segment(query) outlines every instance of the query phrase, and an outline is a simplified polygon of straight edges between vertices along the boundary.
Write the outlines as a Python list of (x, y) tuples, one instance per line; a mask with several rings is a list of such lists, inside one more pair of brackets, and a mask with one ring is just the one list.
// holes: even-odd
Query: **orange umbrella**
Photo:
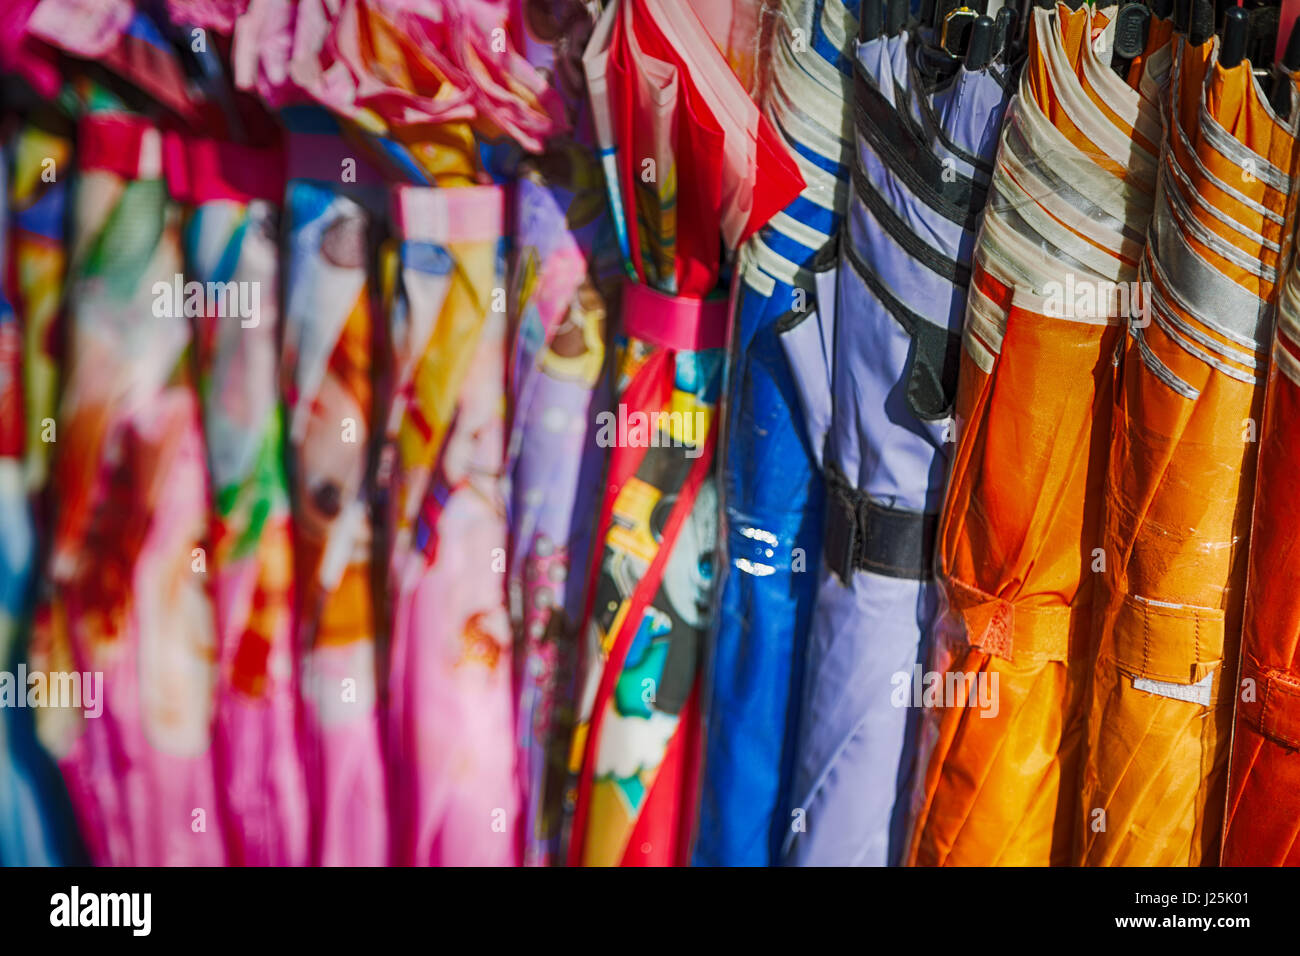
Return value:
[(1158, 199), (1142, 264), (1144, 313), (1130, 324), (1117, 376), (1103, 536), (1106, 565), (1095, 620), (1097, 638), (1082, 786), (1083, 862), (1092, 865), (1196, 865), (1217, 860), (1232, 715), (1231, 677), (1236, 674), (1265, 362), (1279, 273), (1289, 254), (1288, 218), (1296, 144), (1292, 125), (1276, 117), (1241, 54), (1244, 18), (1233, 12), (1223, 45), (1176, 36)]
[(1125, 295), (1136, 275), (1153, 196), (1160, 130), (1154, 88), (1135, 89), (1109, 66), (1115, 24), (1105, 12), (1061, 6), (1031, 12), (1029, 51), (1017, 99), (1007, 111), (991, 195), (975, 254), (955, 412), (957, 444), (939, 536), (939, 574), (947, 605), (938, 618), (924, 701), (925, 710), (909, 860), (918, 865), (1059, 865), (1071, 859), (1092, 582), (1091, 565), (1110, 426), (1111, 359), (1122, 332), (1112, 298)]

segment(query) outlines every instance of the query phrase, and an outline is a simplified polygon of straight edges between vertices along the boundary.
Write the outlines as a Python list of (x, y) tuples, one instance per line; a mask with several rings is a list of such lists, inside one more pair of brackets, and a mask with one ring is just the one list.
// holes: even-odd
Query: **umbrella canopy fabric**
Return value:
[(584, 615), (583, 689), (570, 766), (577, 780), (570, 802), (569, 863), (656, 865), (687, 862), (693, 823), (699, 743), (698, 665), (712, 602), (717, 517), (713, 465), (726, 317), (725, 301), (705, 299), (719, 283), (719, 252), (735, 249), (804, 188), (797, 169), (773, 129), (752, 103), (693, 9), (678, 0), (628, 0), (608, 7), (593, 35), (583, 61), (603, 81), (603, 94), (592, 95), (594, 119), (617, 174), (610, 196), (623, 212), (631, 281), (625, 282), (616, 368), (616, 409), (597, 441), (611, 449), (599, 527), (600, 548)]
[(504, 285), (504, 260), (500, 249), (504, 212), (504, 193), (496, 186), (439, 189), (407, 186), (393, 192), (392, 222), (400, 239), (398, 279), (390, 313), (393, 383), (378, 482), (387, 505), (388, 566), (391, 626), (387, 704), (391, 812), (397, 865), (518, 865), (519, 797), (514, 763), (511, 640), (506, 604), (505, 449), (505, 302), (494, 293)]
[(787, 143), (806, 185), (800, 196), (773, 217), (740, 251), (727, 375), (727, 415), (720, 461), (726, 532), (720, 602), (710, 648), (707, 742), (703, 768), (699, 830), (693, 858), (696, 865), (766, 865), (777, 860), (789, 817), (787, 803), (805, 641), (815, 592), (822, 517), (822, 488), (817, 464), (821, 450), (803, 426), (798, 387), (783, 342), (819, 337), (822, 314), (829, 322), (834, 303), (817, 301), (814, 272), (834, 243), (846, 203), (851, 133), (847, 103), (851, 90), (851, 46), (857, 31), (857, 3), (783, 2), (765, 43), (772, 49), (762, 99), (765, 115)]
[(916, 712), (898, 699), (898, 674), (910, 684), (936, 604), (931, 577), (933, 531), (946, 473), (945, 442), (955, 387), (956, 356), (978, 219), (986, 198), (1002, 114), (1012, 90), (1008, 70), (1001, 62), (977, 71), (960, 66), (940, 76), (927, 68), (919, 30), (859, 43), (855, 69), (852, 189), (841, 243), (831, 380), (833, 402), (824, 463), (828, 499), (824, 559), (812, 626), (792, 805), (805, 815), (787, 839), (786, 860), (802, 864), (897, 864), (903, 850), (907, 787), (913, 764)]
[[(48, 763), (37, 746), (31, 712), (24, 707), (29, 687), (14, 680), (20, 662), (25, 663), (31, 612), (32, 585), (37, 568), (38, 530), (25, 476), (27, 430), (24, 385), (24, 329), (20, 314), (13, 306), (8, 291), (16, 270), (8, 269), (0, 283), (0, 665), (7, 678), (0, 715), (0, 866), (42, 866), (62, 863), (66, 849), (60, 845), (58, 803)], [(24, 149), (40, 131), (24, 123), (0, 152), (0, 261), (30, 267), (30, 249), (13, 250), (10, 243), (40, 243), (41, 235), (28, 232), (35, 224), (29, 210), (43, 202), (61, 205), (61, 191), (45, 194), (39, 187), (39, 155)], [(62, 222), (46, 239), (61, 261)], [(25, 224), (9, 218), (19, 202), (29, 211)], [(37, 274), (61, 285), (61, 268), (52, 275), (38, 268)], [(69, 143), (64, 139), (60, 158), (66, 161)]]
[(341, 186), (337, 177), (343, 160), (357, 161), (351, 150), (318, 117), (308, 129), (290, 127), (287, 189), (284, 207), (286, 246), (283, 271), (285, 309), (282, 353), (293, 508), (301, 698), (301, 743), (312, 818), (310, 862), (328, 865), (379, 865), (388, 861), (388, 817), (382, 740), (375, 598), (375, 548), (371, 503), (377, 406), (373, 380), (375, 356), (382, 355), (377, 285), (372, 269), (372, 232), (387, 214), (380, 179), (359, 162), (356, 186)]
[(1300, 765), (1297, 760), (1296, 714), (1300, 697), (1296, 658), (1296, 606), (1295, 565), (1289, 560), (1299, 519), (1293, 494), (1297, 447), (1294, 438), (1300, 393), (1300, 271), (1293, 263), (1279, 292), (1275, 336), (1261, 425), (1247, 586), (1245, 598), (1238, 691), (1229, 762), (1227, 799), (1221, 862), (1225, 866), (1298, 865), (1297, 830)]
[(595, 415), (609, 405), (606, 328), (623, 268), (596, 149), (581, 60), (596, 18), (581, 1), (518, 0), (523, 55), (556, 86), (564, 100), (571, 133), (549, 139), (543, 155), (525, 161), (514, 189), (514, 249), (509, 277), (511, 330), (508, 376), (510, 407), (509, 595), (515, 646), (518, 765), (524, 796), (524, 865), (548, 865), (563, 858), (560, 843), (569, 740), (572, 729), (580, 622), (606, 451), (595, 442)]
[(93, 862), (120, 865), (219, 865), (227, 860), (220, 823), (211, 812), (218, 804), (211, 753), (217, 622), (207, 586), (208, 492), (199, 403), (187, 361), (193, 340), (190, 324), (158, 290), (171, 288), (182, 267), (178, 208), (168, 195), (160, 131), (144, 119), (126, 114), (94, 113), (83, 119), (78, 137), (80, 169), (69, 283), (69, 342), (53, 480), (59, 492), (52, 544), (52, 593), (32, 648), (32, 668), (45, 673), (82, 672), (81, 707), (43, 707), (37, 718), (42, 741), (60, 763)]
[(209, 547), (212, 596), (216, 613), (218, 668), (214, 723), (214, 756), (230, 863), (240, 865), (304, 865), (308, 860), (309, 813), (298, 745), (292, 534), (279, 371), (279, 203), (284, 192), (282, 155), (276, 147), (259, 149), (172, 133), (164, 139), (172, 197), (190, 207), (182, 235), (187, 280), (216, 292), (192, 318), (205, 443), (213, 496)]
[[(57, 407), (61, 334), (60, 317), (67, 259), (66, 220), (74, 168), (71, 129), (68, 119), (52, 117), (47, 109), (18, 128), (8, 146), (12, 156), (11, 223), (7, 238), (6, 291), (17, 316), (22, 334), (22, 403), (26, 421), (24, 481), (29, 494), (40, 497), (48, 484), (54, 443), (43, 438)], [(37, 501), (38, 513), (47, 510)]]
[(1097, 605), (1099, 643), (1092, 683), (1083, 787), (1083, 862), (1090, 865), (1212, 865), (1218, 859), (1240, 637), (1260, 413), (1278, 286), (1291, 246), (1297, 115), (1283, 122), (1268, 103), (1246, 60), (1230, 68), (1219, 65), (1217, 43), (1196, 44), (1180, 36), (1175, 45), (1160, 186), (1142, 266), (1146, 309), (1141, 322), (1131, 321), (1115, 386), (1115, 422), (1106, 487), (1104, 600)]
[(908, 861), (920, 865), (1040, 865), (1069, 863), (1072, 857), (1095, 551), (1110, 426), (1112, 364), (1121, 331), (1113, 294), (1136, 280), (1155, 184), (1160, 128), (1156, 102), (1126, 84), (1108, 65), (1115, 25), (1104, 12), (1058, 6), (1032, 11), (1029, 50), (1017, 97), (1005, 117), (990, 199), (975, 252), (955, 407), (957, 442), (936, 546), (945, 605), (934, 626), (916, 787)]
[(510, 566), (511, 610), (517, 646), (518, 719), (517, 732), (521, 778), (525, 789), (525, 864), (546, 866), (559, 852), (561, 798), (566, 772), (579, 636), (576, 628), (582, 612), (605, 451), (595, 443), (595, 415), (609, 404), (606, 359), (607, 284), (594, 281), (602, 269), (591, 260), (602, 236), (608, 249), (618, 249), (604, 207), (604, 193), (595, 156), (577, 144), (570, 144), (564, 162), (525, 174), (516, 187), (517, 252), (512, 277), (512, 313), (517, 316), (512, 371)]

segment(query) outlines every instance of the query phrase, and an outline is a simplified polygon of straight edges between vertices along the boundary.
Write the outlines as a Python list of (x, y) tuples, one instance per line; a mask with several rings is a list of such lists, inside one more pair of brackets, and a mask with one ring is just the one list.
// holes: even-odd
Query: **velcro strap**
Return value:
[(971, 646), (991, 655), (1013, 661), (1020, 666), (1068, 661), (1072, 636), (1086, 634), (1086, 628), (1081, 627), (1089, 618), (1089, 606), (1039, 605), (997, 597), (956, 579), (948, 578), (944, 582), (951, 605), (961, 616), (967, 632), (967, 641)]
[(850, 485), (841, 471), (830, 465), (827, 469), (828, 497), (824, 547), (827, 564), (847, 587), (857, 569), (891, 577), (925, 581), (932, 576), (932, 565), (938, 522), (938, 514), (911, 511), (884, 506)]
[(1157, 602), (1134, 595), (1126, 595), (1120, 608), (1113, 628), (1115, 661), (1119, 667), (1136, 678), (1166, 683), (1199, 684), (1222, 663), (1224, 640), (1224, 612), (1219, 609)]
[(1242, 680), (1253, 679), (1255, 686), (1250, 700), (1246, 700), (1244, 695), (1238, 704), (1239, 712), (1247, 724), (1269, 739), (1291, 750), (1300, 749), (1300, 677), (1285, 669), (1262, 666), (1247, 659), (1243, 661)]

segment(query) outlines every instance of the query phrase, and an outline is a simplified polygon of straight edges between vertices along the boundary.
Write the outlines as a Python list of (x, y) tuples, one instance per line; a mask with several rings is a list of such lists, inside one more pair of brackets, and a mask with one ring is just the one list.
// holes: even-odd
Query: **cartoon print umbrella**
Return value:
[[(15, 679), (25, 661), (34, 572), (38, 550), (36, 529), (24, 478), (23, 330), (3, 286), (0, 282), (0, 663), (10, 684), (4, 691), (5, 705), (0, 712), (0, 865), (20, 866), (56, 865), (65, 851), (59, 844), (57, 806), (47, 770), (38, 754), (30, 711), (17, 705), (26, 703), (29, 684)], [(15, 185), (15, 195), (31, 191), (30, 168), (20, 175), (14, 167), (26, 159), (8, 148), (21, 143), (27, 130), (20, 126), (0, 154), (0, 261), (10, 252), (10, 181), (22, 175), (28, 182)], [(15, 225), (14, 238), (21, 234)]]
[(388, 703), (391, 795), (396, 863), (430, 865), (518, 865), (519, 797), (514, 763), (512, 645), (506, 602), (505, 447), (505, 323), (503, 261), (499, 248), (504, 212), (504, 193), (496, 186), (437, 189), (410, 186), (395, 191), (393, 221), (401, 240), (399, 282), (391, 315), (394, 385), (380, 470), (392, 482), (387, 486), (392, 643)]
[(577, 0), (557, 4), (544, 0), (520, 2), (524, 54), (555, 83), (565, 101), (573, 135), (551, 139), (543, 156), (527, 162), (515, 186), (515, 244), (510, 273), (511, 346), (509, 372), (510, 415), (510, 606), (516, 653), (518, 765), (524, 793), (524, 865), (548, 865), (561, 857), (560, 848), (562, 801), (574, 704), (578, 634), (606, 451), (594, 442), (595, 414), (609, 405), (605, 328), (622, 266), (596, 151), (581, 57), (595, 21), (590, 10)]
[(687, 861), (694, 813), (699, 741), (698, 664), (711, 601), (716, 527), (716, 497), (712, 472), (726, 305), (707, 298), (719, 282), (719, 250), (734, 249), (804, 187), (796, 168), (767, 120), (760, 116), (695, 13), (685, 4), (663, 0), (631, 0), (608, 6), (583, 59), (590, 65), (604, 52), (606, 97), (593, 96), (596, 125), (613, 136), (630, 256), (627, 266), (638, 277), (625, 283), (616, 367), (616, 412), (596, 439), (612, 446), (598, 533), (601, 544), (584, 619), (583, 695), (570, 763), (577, 782), (570, 794), (569, 863), (663, 865)]
[(1176, 36), (1159, 192), (1141, 269), (1150, 315), (1130, 322), (1115, 388), (1115, 419), (1105, 497), (1103, 598), (1096, 605), (1098, 642), (1092, 682), (1082, 800), (1083, 862), (1090, 865), (1212, 865), (1218, 860), (1242, 616), (1260, 411), (1277, 294), (1291, 246), (1297, 114), (1284, 121), (1275, 112), (1242, 55), (1242, 21), (1237, 14), (1234, 41), (1217, 43), (1193, 22), (1191, 36)]
[(69, 283), (68, 346), (52, 480), (58, 504), (54, 518), (50, 575), (52, 592), (32, 647), (32, 667), (49, 675), (76, 671), (84, 675), (78, 706), (43, 708), (38, 715), (40, 737), (61, 768), (94, 863), (217, 865), (226, 862), (211, 754), (216, 632), (203, 551), (208, 535), (208, 492), (198, 400), (190, 372), (191, 326), (159, 293), (182, 270), (178, 209), (167, 194), (160, 130), (141, 117), (119, 112), (91, 112), (81, 123), (78, 138), (80, 171)]
[(1073, 859), (1083, 721), (1083, 704), (1104, 471), (1109, 449), (1112, 367), (1150, 216), (1160, 138), (1157, 104), (1132, 87), (1108, 66), (1114, 47), (1114, 11), (1035, 7), (1018, 96), (1006, 112), (989, 202), (974, 253), (955, 408), (956, 443), (936, 547), (944, 605), (936, 620), (927, 671), (910, 694), (922, 697), (923, 712), (908, 861), (920, 865), (1064, 865)]
[[(10, 145), (13, 157), (11, 222), (6, 263), (8, 292), (21, 327), (23, 408), (26, 420), (25, 483), (30, 495), (40, 497), (48, 484), (51, 454), (56, 444), (47, 439), (57, 403), (60, 336), (59, 320), (67, 261), (66, 230), (68, 199), (74, 175), (72, 159), (72, 132), (66, 119), (57, 118), (47, 106), (17, 130)], [(38, 513), (44, 513), (42, 502), (36, 501)]]
[[(300, 659), (302, 748), (312, 817), (310, 862), (331, 865), (376, 865), (388, 862), (388, 817), (376, 642), (375, 563), (371, 500), (377, 405), (373, 380), (379, 338), (378, 293), (372, 269), (371, 232), (384, 215), (384, 193), (379, 175), (341, 139), (329, 118), (300, 112), (289, 117), (288, 184), (284, 207), (286, 245), (283, 272), (285, 310), (282, 354), (292, 494)], [(356, 161), (357, 183), (343, 184), (339, 172), (346, 161)]]
[(182, 238), (185, 257), (184, 289), (201, 284), (204, 306), (193, 317), (204, 431), (213, 496), (209, 564), (217, 622), (219, 667), (214, 749), (230, 862), (243, 865), (303, 865), (309, 860), (307, 795), (298, 742), (298, 691), (293, 606), (293, 543), (279, 372), (279, 203), (284, 193), (284, 159), (278, 148), (256, 148), (173, 133), (165, 139), (168, 177), (173, 197), (191, 207)]

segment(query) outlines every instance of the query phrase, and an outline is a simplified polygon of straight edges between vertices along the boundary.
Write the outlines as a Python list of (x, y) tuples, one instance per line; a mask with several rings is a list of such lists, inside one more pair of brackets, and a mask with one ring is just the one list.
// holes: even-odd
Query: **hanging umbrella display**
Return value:
[[(302, 10), (280, 20), (270, 6), (251, 7), (235, 28), (239, 82), (288, 77), (274, 90), (277, 100), (308, 99), (329, 108), (343, 123), (295, 108), (284, 112), (291, 129), (291, 172), (313, 180), (310, 186), (291, 185), (290, 217), (298, 217), (293, 190), (303, 194), (305, 241), (318, 244), (319, 226), (306, 226), (317, 210), (335, 209), (343, 216), (326, 230), (347, 227), (348, 287), (327, 301), (367, 303), (375, 292), (369, 240), (389, 225), (392, 237), (381, 258), (389, 316), (382, 326), (353, 312), (355, 339), (348, 348), (349, 391), (337, 418), (363, 424), (350, 455), (321, 454), (300, 469), (300, 480), (311, 483), (315, 472), (348, 490), (350, 518), (335, 527), (352, 549), (353, 599), (370, 607), (347, 667), (358, 666), (371, 698), (359, 711), (381, 718), (387, 770), (379, 769), (368, 717), (353, 724), (357, 739), (340, 745), (339, 777), (322, 782), (325, 803), (345, 800), (351, 786), (365, 787), (370, 826), (380, 829), (387, 814), (399, 863), (510, 863), (516, 860), (519, 831), (511, 730), (512, 665), (505, 602), (503, 471), (502, 395), (504, 298), (498, 260), (503, 211), (500, 192), (473, 184), (487, 179), (476, 136), (511, 136), (534, 148), (559, 129), (554, 92), (510, 44), (498, 50), (494, 32), (509, 28), (501, 5), (371, 3), (358, 0), (327, 12)], [(322, 336), (311, 361), (325, 362), (340, 327), (312, 312), (312, 282), (297, 287), (290, 263), (290, 302), (299, 288), (309, 309), (299, 318), (310, 337)], [(406, 188), (384, 203), (379, 169), (401, 182), (440, 187), (428, 193)], [(263, 50), (249, 31), (273, 23), (294, 37), (288, 48), (272, 35)], [(442, 522), (454, 527), (463, 544), (438, 550)], [(383, 841), (358, 834), (355, 849), (387, 854)], [(450, 720), (479, 728), (454, 739), (444, 732)], [(310, 272), (319, 253), (306, 248), (299, 261)], [(371, 429), (379, 431), (377, 447), (367, 450)], [(330, 472), (347, 461), (347, 476)], [(379, 563), (367, 573), (373, 549)]]
[(935, 548), (944, 603), (936, 620), (928, 669), (905, 694), (920, 697), (923, 711), (908, 861), (920, 865), (1041, 865), (1070, 863), (1075, 847), (1083, 704), (1105, 465), (1109, 451), (1112, 366), (1151, 211), (1161, 133), (1157, 104), (1111, 70), (1115, 11), (1059, 5), (1030, 13), (1028, 54), (1016, 98), (1006, 111), (989, 200), (974, 253), (954, 413), (956, 445)]
[[(901, 673), (909, 687), (935, 604), (930, 575), (933, 533), (943, 489), (946, 419), (951, 412), (959, 338), (976, 229), (988, 189), (1001, 115), (1012, 90), (1008, 66), (993, 60), (993, 20), (980, 17), (967, 37), (966, 63), (927, 42), (921, 31), (900, 31), (901, 15), (886, 24), (869, 4), (856, 57), (854, 99), (855, 144), (849, 204), (841, 241), (834, 351), (830, 367), (832, 404), (824, 462), (828, 496), (824, 564), (809, 641), (805, 697), (792, 803), (804, 816), (790, 825), (785, 859), (802, 864), (890, 864), (901, 857), (916, 717), (897, 690)], [(808, 375), (822, 370), (815, 359)]]
[(53, 475), (58, 504), (53, 523), (50, 600), (32, 645), (32, 668), (46, 674), (81, 673), (81, 707), (43, 707), (37, 715), (41, 739), (60, 764), (93, 861), (102, 864), (221, 864), (225, 858), (211, 757), (215, 636), (204, 549), (208, 534), (207, 488), (199, 405), (189, 370), (190, 324), (158, 290), (170, 288), (181, 267), (178, 213), (162, 176), (162, 139), (158, 129), (143, 118), (120, 112), (93, 112), (81, 122), (78, 138), (80, 176), (69, 281), (69, 339)]
[(400, 161), (414, 183), (436, 182), (439, 188), (399, 186), (390, 203), (393, 250), (384, 391), (385, 423), (376, 484), (383, 521), (387, 614), (391, 630), (385, 674), (390, 796), (396, 863), (513, 865), (519, 860), (520, 811), (513, 739), (514, 667), (506, 599), (505, 455), (506, 309), (503, 269), (504, 194), (496, 186), (471, 186), (495, 171), (489, 144), (505, 134), (534, 149), (564, 127), (556, 93), (509, 42), (499, 48), (493, 34), (510, 30), (506, 7), (496, 4), (432, 4), (420, 10), (400, 3), (343, 3), (318, 56), (290, 65), (304, 89), (367, 132), (387, 159)]
[(1222, 44), (1193, 20), (1190, 35), (1176, 38), (1160, 186), (1142, 266), (1146, 310), (1142, 322), (1130, 322), (1115, 392), (1115, 420), (1106, 490), (1104, 600), (1097, 602), (1099, 644), (1093, 674), (1083, 786), (1083, 862), (1090, 865), (1212, 865), (1218, 858), (1242, 614), (1260, 412), (1280, 274), (1290, 256), (1297, 120), (1278, 118), (1244, 59), (1245, 19), (1231, 14)]
[(727, 380), (727, 416), (720, 453), (725, 530), (720, 601), (711, 643), (707, 736), (694, 862), (698, 865), (766, 865), (777, 859), (788, 820), (786, 807), (804, 645), (815, 591), (822, 516), (822, 488), (817, 466), (821, 450), (802, 426), (799, 388), (782, 345), (784, 335), (802, 343), (809, 333), (819, 338), (820, 318), (834, 304), (817, 301), (814, 275), (833, 243), (844, 209), (848, 173), (847, 116), (850, 62), (843, 48), (855, 38), (857, 3), (825, 9), (820, 16), (812, 4), (782, 3), (761, 43), (774, 52), (760, 76), (765, 116), (786, 142), (806, 184), (802, 194), (758, 231), (740, 252)]
[(614, 138), (618, 168), (614, 200), (623, 200), (633, 279), (625, 283), (616, 359), (616, 411), (596, 438), (611, 449), (599, 527), (600, 548), (584, 618), (584, 690), (573, 750), (569, 863), (574, 864), (675, 864), (688, 860), (699, 748), (699, 655), (709, 623), (716, 530), (716, 495), (712, 474), (726, 307), (722, 299), (707, 299), (719, 282), (719, 250), (734, 250), (804, 187), (795, 164), (736, 78), (691, 7), (674, 0), (629, 0), (608, 6), (585, 54), (585, 63), (604, 61), (607, 97), (593, 97), (596, 125)]
[(573, 715), (578, 634), (606, 451), (595, 442), (595, 414), (607, 407), (606, 327), (622, 267), (596, 152), (580, 58), (595, 22), (590, 10), (580, 1), (524, 0), (518, 21), (524, 32), (523, 50), (531, 63), (547, 73), (564, 98), (572, 134), (550, 140), (543, 155), (524, 164), (514, 195), (515, 244), (510, 273), (511, 348), (509, 353), (510, 437), (509, 582), (511, 621), (515, 637), (518, 766), (524, 793), (524, 865), (547, 865), (559, 858), (562, 804)]

